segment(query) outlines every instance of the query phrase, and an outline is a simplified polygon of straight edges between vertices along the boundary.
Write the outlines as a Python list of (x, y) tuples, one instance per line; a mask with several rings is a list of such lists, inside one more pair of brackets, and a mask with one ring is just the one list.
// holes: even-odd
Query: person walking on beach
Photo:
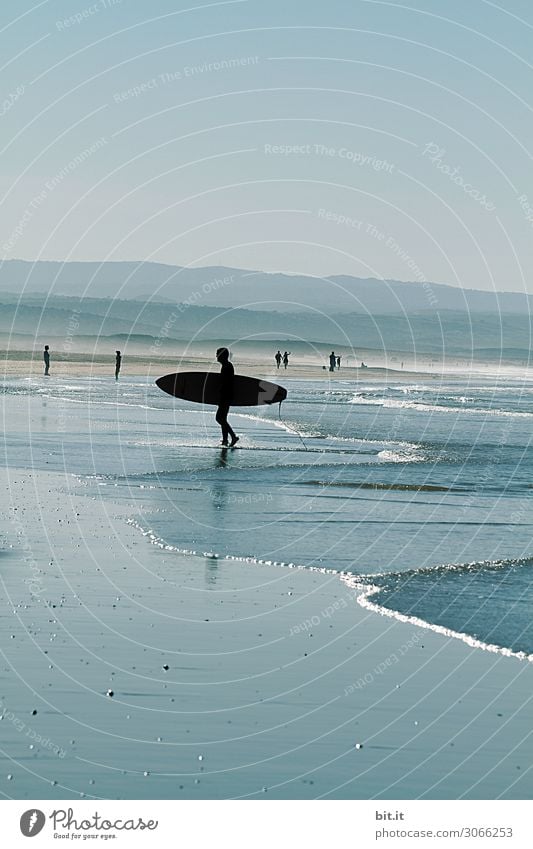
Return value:
[(284, 351), (283, 360), (284, 368), (287, 369), (289, 362), (289, 356), (291, 352)]
[[(229, 410), (233, 396), (234, 370), (233, 366), (229, 360), (229, 350), (223, 347), (216, 350), (216, 359), (221, 365), (221, 389), (220, 393), (219, 404), (216, 415), (216, 421), (220, 425), (222, 432), (222, 445), (227, 446), (234, 447), (239, 439), (227, 421)], [(232, 440), (228, 444), (228, 438)]]
[(122, 358), (121, 353), (118, 349), (116, 352), (115, 373), (115, 380), (118, 381), (119, 375), (121, 368), (121, 362)]
[(282, 359), (282, 356), (280, 351), (279, 348), (275, 356), (275, 360), (277, 365), (277, 370), (278, 368), (279, 370)]
[(336, 357), (337, 367), (338, 371), (340, 369), (341, 361), (341, 357), (340, 355)]
[(44, 371), (44, 376), (49, 376), (50, 359), (49, 346), (45, 345), (43, 354), (44, 366), (45, 366)]
[(331, 373), (335, 370), (336, 362), (336, 356), (334, 352), (335, 351), (332, 351), (329, 358), (330, 365), (329, 369)]

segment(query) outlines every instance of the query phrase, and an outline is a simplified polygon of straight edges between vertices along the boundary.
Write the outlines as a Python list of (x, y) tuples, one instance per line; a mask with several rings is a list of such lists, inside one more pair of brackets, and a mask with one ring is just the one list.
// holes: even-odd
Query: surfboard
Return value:
[[(218, 406), (220, 402), (221, 380), (221, 373), (201, 372), (181, 372), (166, 375), (156, 380), (156, 385), (163, 391), (175, 397), (188, 401)], [(241, 375), (234, 375), (232, 406), (248, 406), (267, 405), (281, 402), (287, 398), (287, 390), (279, 385), (263, 380)]]

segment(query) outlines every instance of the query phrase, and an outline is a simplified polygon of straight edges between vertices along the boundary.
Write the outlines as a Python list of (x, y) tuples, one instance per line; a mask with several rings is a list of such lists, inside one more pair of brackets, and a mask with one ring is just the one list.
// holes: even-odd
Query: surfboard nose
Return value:
[(171, 373), (156, 379), (155, 383), (162, 391), (175, 397), (183, 393), (184, 385), (184, 379), (180, 373)]

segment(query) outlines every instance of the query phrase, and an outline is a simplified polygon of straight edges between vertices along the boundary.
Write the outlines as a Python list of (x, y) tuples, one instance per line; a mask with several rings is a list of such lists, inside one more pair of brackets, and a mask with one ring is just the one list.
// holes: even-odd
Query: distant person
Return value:
[(289, 356), (291, 352), (289, 352), (285, 351), (283, 355), (283, 360), (284, 368), (287, 369), (289, 362)]
[(335, 353), (332, 351), (329, 357), (330, 366), (329, 369), (332, 373), (335, 369), (336, 364), (337, 360)]
[(119, 375), (121, 368), (121, 364), (122, 358), (121, 353), (118, 349), (116, 352), (115, 373), (115, 380), (118, 381)]
[(44, 375), (49, 377), (50, 359), (49, 346), (45, 345), (43, 354), (44, 366), (45, 366), (44, 371)]
[(361, 368), (367, 368), (366, 364), (363, 362), (361, 362)]
[[(227, 417), (233, 397), (234, 373), (234, 369), (229, 359), (229, 350), (224, 347), (217, 349), (216, 356), (217, 360), (221, 365), (221, 389), (220, 393), (219, 404), (216, 415), (216, 421), (221, 426), (222, 434), (222, 445), (227, 446), (234, 447), (239, 438), (232, 429), (227, 421)], [(231, 443), (227, 442), (230, 437)]]
[(337, 356), (336, 362), (337, 364), (337, 369), (340, 369), (341, 363), (341, 356)]
[(281, 364), (282, 359), (282, 355), (280, 351), (281, 350), (278, 350), (275, 356), (275, 360), (277, 365), (277, 369), (279, 369)]

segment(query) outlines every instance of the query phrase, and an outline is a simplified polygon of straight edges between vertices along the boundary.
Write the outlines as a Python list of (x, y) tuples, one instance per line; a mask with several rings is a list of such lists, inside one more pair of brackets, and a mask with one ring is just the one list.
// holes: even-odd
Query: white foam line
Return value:
[(187, 555), (208, 557), (225, 561), (248, 563), (258, 565), (272, 566), (303, 570), (325, 574), (339, 574), (337, 570), (325, 567), (309, 566), (287, 562), (271, 560), (266, 560), (252, 556), (223, 555), (213, 552), (208, 552), (182, 548), (168, 544), (164, 540), (153, 533), (153, 529), (147, 529), (140, 525), (138, 521), (131, 518), (127, 520), (128, 524), (141, 532), (143, 536), (147, 537), (151, 543), (157, 547), (167, 551), (172, 551), (181, 555)]
[(465, 414), (473, 414), (497, 417), (528, 418), (532, 417), (533, 413), (529, 412), (525, 412), (488, 409), (483, 408), (455, 407), (451, 407), (435, 404), (428, 404), (412, 401), (406, 401), (398, 399), (376, 398), (370, 399), (359, 394), (347, 403), (362, 406), (380, 406), (385, 408), (412, 409), (417, 411), (426, 412)]
[(362, 582), (360, 576), (326, 567), (308, 566), (299, 564), (260, 559), (252, 556), (220, 555), (213, 552), (200, 552), (189, 549), (183, 549), (170, 545), (154, 534), (152, 529), (145, 529), (135, 519), (128, 519), (128, 524), (136, 528), (157, 547), (167, 551), (172, 551), (179, 554), (208, 557), (221, 560), (303, 570), (325, 574), (336, 574), (345, 585), (359, 593), (356, 597), (357, 603), (363, 608), (377, 614), (432, 631), (443, 636), (459, 640), (471, 647), (528, 662), (533, 663), (533, 655), (525, 652), (516, 652), (508, 648), (484, 642), (465, 633), (456, 631), (385, 607), (369, 600), (371, 596), (380, 592), (381, 588), (375, 585)]
[(363, 438), (347, 437), (331, 434), (325, 434), (319, 431), (305, 430), (298, 430), (296, 424), (290, 423), (277, 419), (258, 416), (251, 414), (234, 411), (232, 414), (236, 416), (254, 421), (267, 423), (283, 429), (291, 434), (296, 434), (308, 439), (317, 438), (352, 444), (369, 446), (392, 445), (403, 448), (407, 448), (415, 450), (419, 449), (419, 445), (405, 441), (373, 440), (368, 440)]
[(377, 457), (379, 459), (387, 462), (400, 463), (410, 463), (425, 462), (427, 458), (421, 454), (412, 454), (397, 452), (390, 450), (383, 450), (378, 452)]
[(232, 411), (232, 415), (257, 422), (266, 423), (282, 429), (289, 433), (298, 435), (309, 438), (318, 437), (322, 436), (321, 432), (307, 431), (309, 432), (300, 431), (294, 426), (289, 425), (282, 420), (273, 418), (263, 417), (251, 414)]
[(407, 615), (370, 601), (371, 596), (380, 592), (381, 588), (375, 585), (361, 583), (357, 576), (345, 573), (340, 573), (340, 578), (350, 589), (360, 590), (360, 594), (356, 596), (357, 603), (365, 609), (383, 616), (395, 619), (403, 623), (409, 623), (418, 627), (426, 629), (447, 637), (457, 639), (472, 647), (524, 661), (533, 662), (533, 655), (525, 652), (516, 652), (510, 649), (493, 644), (489, 644), (475, 638), (470, 635), (428, 622), (418, 617)]

